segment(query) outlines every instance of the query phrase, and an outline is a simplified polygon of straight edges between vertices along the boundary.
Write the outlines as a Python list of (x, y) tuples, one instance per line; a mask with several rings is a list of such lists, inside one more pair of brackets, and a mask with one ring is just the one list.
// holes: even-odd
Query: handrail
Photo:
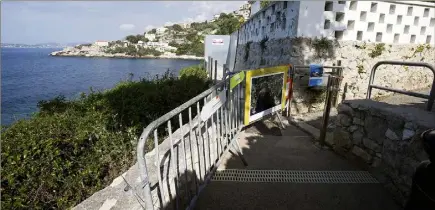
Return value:
[[(435, 67), (429, 63), (421, 62), (396, 61), (378, 61), (373, 67), (370, 75), (367, 93), (367, 99), (371, 99), (371, 93), (373, 88), (399, 93), (420, 98), (428, 99), (427, 106), (427, 111), (431, 111), (435, 100)], [(429, 95), (409, 91), (401, 90), (393, 88), (384, 87), (377, 85), (373, 84), (375, 76), (376, 71), (378, 67), (385, 64), (394, 65), (414, 66), (421, 67), (425, 67), (431, 70), (434, 76), (430, 93)]]
[[(190, 199), (189, 206), (187, 209), (193, 209), (200, 193), (204, 190), (205, 186), (209, 183), (217, 168), (222, 161), (222, 157), (233, 147), (242, 161), (244, 165), (248, 165), (246, 161), (243, 157), (243, 153), (237, 141), (237, 137), (242, 129), (242, 113), (240, 99), (242, 88), (240, 84), (231, 91), (225, 87), (231, 77), (224, 73), (224, 79), (218, 83), (169, 112), (150, 123), (143, 131), (139, 139), (137, 147), (137, 158), (142, 184), (144, 208), (149, 209), (154, 209), (155, 202), (154, 191), (157, 189), (158, 199), (160, 206), (169, 205), (171, 204), (175, 192), (175, 201), (176, 209), (180, 209), (180, 199)], [(147, 161), (155, 161), (151, 158), (156, 156), (157, 174), (158, 189), (156, 188), (151, 189), (151, 182), (150, 178), (154, 177), (153, 171), (154, 165), (147, 166)], [(168, 137), (160, 143), (157, 131), (167, 122), (167, 128)], [(174, 177), (174, 181), (165, 182), (162, 176), (161, 167), (166, 168)], [(188, 190), (189, 172), (193, 172), (195, 177), (195, 193)], [(161, 165), (162, 161), (159, 151), (170, 152), (170, 161), (165, 167), (165, 158), (163, 158), (163, 165)], [(151, 140), (154, 132), (154, 151), (147, 156), (146, 146)], [(178, 118), (179, 128), (173, 132), (171, 120), (175, 119), (178, 114)], [(179, 181), (185, 181), (185, 189), (186, 195), (181, 195)], [(200, 103), (203, 101), (206, 108), (201, 108), (209, 111), (207, 115), (201, 116), (201, 112)], [(188, 110), (188, 122), (183, 123), (182, 112)], [(185, 180), (180, 180), (180, 168), (184, 168), (184, 176)], [(192, 108), (196, 108), (197, 112), (197, 116), (192, 119)], [(181, 149), (181, 153), (175, 153), (175, 148)], [(166, 174), (166, 181), (170, 178)], [(220, 91), (225, 91), (225, 96)]]
[[(148, 138), (152, 131), (156, 129), (161, 125), (171, 119), (184, 110), (193, 105), (202, 98), (206, 97), (215, 91), (227, 81), (225, 80), (204, 91), (200, 94), (186, 102), (169, 112), (157, 119), (150, 123), (143, 131), (139, 139), (137, 150), (137, 159), (139, 168), (141, 172), (146, 171), (147, 167), (145, 159), (145, 155), (146, 153), (145, 148), (146, 142)], [(149, 187), (145, 187), (150, 184), (149, 183), (148, 177), (146, 173), (140, 173), (141, 178), (145, 185), (144, 189), (145, 191), (145, 209), (153, 209), (151, 192)]]

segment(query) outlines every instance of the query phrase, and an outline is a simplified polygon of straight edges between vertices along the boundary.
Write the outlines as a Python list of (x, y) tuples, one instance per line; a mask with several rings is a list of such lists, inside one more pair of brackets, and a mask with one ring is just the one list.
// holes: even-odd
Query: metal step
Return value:
[(330, 184), (339, 184), (344, 183), (348, 184), (352, 183), (356, 184), (365, 183), (367, 184), (372, 183), (379, 183), (369, 172), (365, 171), (309, 171), (287, 170), (254, 170), (232, 169), (217, 170), (212, 180), (213, 181), (245, 182), (269, 182), (292, 183), (307, 183)]

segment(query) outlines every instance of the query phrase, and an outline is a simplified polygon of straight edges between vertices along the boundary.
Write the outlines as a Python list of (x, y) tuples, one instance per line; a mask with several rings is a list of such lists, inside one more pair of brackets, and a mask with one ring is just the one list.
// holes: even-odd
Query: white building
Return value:
[(130, 44), (130, 42), (126, 40), (123, 41), (123, 46), (126, 47), (128, 47)]
[(109, 42), (107, 41), (101, 41), (99, 40), (94, 43), (96, 46), (103, 47), (108, 47), (109, 46)]
[(323, 36), (340, 40), (354, 40), (372, 42), (397, 43), (401, 44), (414, 43), (418, 44), (429, 43), (434, 45), (435, 27), (435, 3), (418, 1), (391, 1), (387, 2), (381, 1), (295, 1), (273, 2), (267, 7), (255, 12), (256, 6), (260, 2), (256, 1), (251, 8), (253, 13), (250, 19), (241, 28), (239, 34), (239, 43), (242, 44), (249, 41), (258, 42), (267, 36), (270, 39), (276, 39), (288, 37), (319, 37)]
[(156, 37), (156, 34), (148, 34), (148, 33), (143, 36), (150, 41), (154, 41)]
[(142, 46), (142, 47), (146, 44), (141, 40), (140, 39), (137, 43), (137, 46)]
[(163, 35), (167, 29), (168, 28), (162, 27), (158, 28), (156, 30), (156, 35), (159, 36)]
[(216, 14), (212, 17), (214, 18), (208, 22), (213, 22), (217, 20), (220, 16), (220, 14)]
[(234, 11), (234, 14), (242, 16), (245, 20), (245, 21), (249, 19), (250, 18), (251, 10), (251, 4), (247, 3), (240, 6), (240, 8), (238, 10)]

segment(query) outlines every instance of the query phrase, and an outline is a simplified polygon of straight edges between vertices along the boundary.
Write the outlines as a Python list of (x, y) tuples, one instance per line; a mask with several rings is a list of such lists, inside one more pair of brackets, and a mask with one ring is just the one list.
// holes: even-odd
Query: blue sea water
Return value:
[(61, 94), (70, 99), (78, 97), (81, 92), (89, 93), (91, 87), (95, 90), (103, 90), (111, 88), (120, 81), (129, 79), (132, 72), (133, 80), (164, 73), (168, 68), (176, 74), (181, 68), (199, 63), (199, 61), (185, 60), (157, 59), (128, 59), (106, 58), (66, 57), (54, 57), (47, 55), (51, 52), (60, 49), (42, 49), (34, 48), (30, 49), (20, 48), (1, 48), (1, 125), (8, 125), (12, 123), (16, 120), (28, 117), (33, 113), (37, 111), (37, 102), (41, 100), (46, 100), (51, 99)]

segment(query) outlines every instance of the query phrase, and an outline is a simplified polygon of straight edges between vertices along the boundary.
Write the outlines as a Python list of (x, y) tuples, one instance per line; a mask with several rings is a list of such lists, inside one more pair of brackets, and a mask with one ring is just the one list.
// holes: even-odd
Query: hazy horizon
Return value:
[(3, 1), (1, 4), (1, 43), (16, 44), (26, 44), (28, 45), (50, 43), (66, 44), (73, 43), (89, 43), (99, 40), (115, 40), (122, 39), (126, 36), (132, 34), (140, 34), (149, 29), (162, 26), (167, 23), (193, 22), (209, 20), (215, 14), (222, 12), (229, 12), (238, 9), (245, 1), (225, 1), (221, 2), (213, 1), (138, 1), (114, 2), (109, 1), (105, 2), (69, 1), (64, 2), (12, 1)]

